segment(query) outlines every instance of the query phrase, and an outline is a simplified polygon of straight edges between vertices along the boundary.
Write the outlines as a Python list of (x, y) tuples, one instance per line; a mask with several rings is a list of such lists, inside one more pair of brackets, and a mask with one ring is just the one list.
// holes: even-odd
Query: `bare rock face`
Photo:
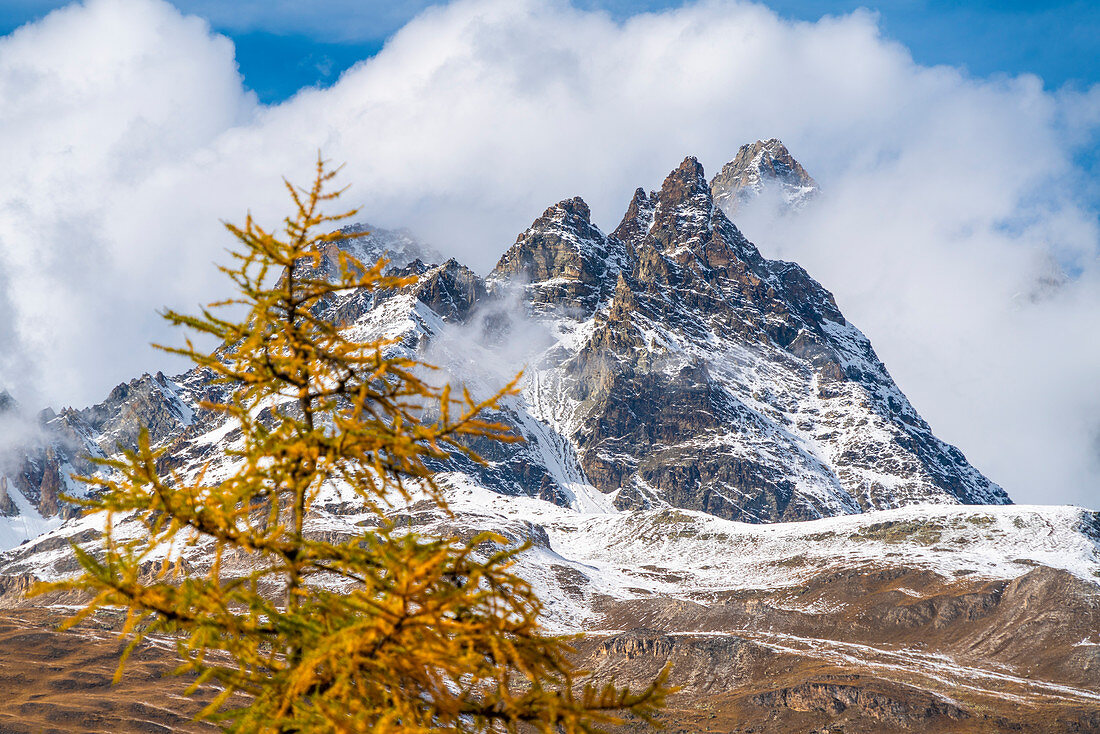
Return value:
[(456, 322), (463, 322), (470, 316), (477, 305), (485, 300), (487, 296), (485, 285), (481, 278), (453, 258), (436, 267), (425, 268), (413, 290), (419, 300), (430, 308), (445, 321)]
[(39, 490), (38, 512), (44, 517), (51, 517), (57, 515), (61, 509), (60, 503), (63, 484), (60, 473), (60, 464), (54, 455), (52, 451), (48, 451)]
[[(794, 263), (766, 260), (717, 207), (699, 161), (688, 157), (653, 195), (638, 189), (608, 247), (626, 253), (626, 267), (605, 274), (601, 292), (610, 294), (593, 314), (589, 339), (561, 363), (580, 417), (571, 436), (588, 480), (626, 510), (668, 504), (752, 522), (803, 519), (923, 501), (960, 502), (1007, 502), (1004, 492), (971, 467), (958, 450), (938, 441), (895, 385), (864, 336), (844, 319), (831, 294)], [(557, 293), (536, 280), (526, 286), (546, 309)], [(533, 272), (553, 279), (557, 272), (545, 269)]]
[(658, 197), (657, 192), (646, 193), (644, 189), (637, 188), (622, 220), (611, 236), (623, 243), (631, 259), (636, 258), (635, 246), (646, 236), (652, 223)]
[(7, 477), (0, 475), (0, 515), (10, 517), (18, 514), (18, 509), (11, 497), (9, 493), (9, 483)]
[(777, 192), (785, 205), (795, 210), (801, 207), (818, 192), (818, 185), (797, 160), (793, 158), (781, 141), (775, 138), (741, 146), (735, 158), (726, 164), (709, 184), (715, 202), (728, 216), (734, 216), (743, 204), (769, 191)]
[(589, 206), (579, 197), (574, 197), (550, 207), (523, 233), (519, 235), (515, 244), (505, 252), (489, 277), (491, 282), (509, 282), (523, 286), (528, 301), (539, 311), (552, 306), (588, 317), (608, 294), (609, 284), (624, 265), (626, 254), (617, 240), (610, 240), (591, 223)]
[(916, 691), (893, 692), (864, 685), (855, 685), (845, 682), (813, 681), (758, 694), (751, 699), (752, 704), (768, 709), (818, 713), (835, 718), (843, 714), (858, 713), (863, 719), (909, 731), (948, 721), (964, 721), (971, 718), (965, 711), (944, 698), (924, 695)]
[(193, 410), (182, 402), (177, 394), (178, 386), (159, 371), (154, 377), (148, 374), (115, 387), (104, 402), (79, 411), (77, 415), (85, 428), (97, 434), (100, 448), (110, 453), (119, 446), (128, 447), (136, 446), (138, 436), (142, 427), (148, 429), (152, 443), (156, 446), (174, 435), (181, 434), (191, 421)]

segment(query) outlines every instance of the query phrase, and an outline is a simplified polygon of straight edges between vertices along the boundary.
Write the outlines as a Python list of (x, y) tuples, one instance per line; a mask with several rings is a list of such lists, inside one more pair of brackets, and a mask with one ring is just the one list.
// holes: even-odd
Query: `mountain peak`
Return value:
[(710, 189), (716, 204), (728, 215), (732, 215), (745, 203), (771, 190), (778, 190), (788, 208), (798, 209), (818, 191), (817, 183), (793, 156), (779, 139), (771, 138), (742, 145), (733, 160), (727, 163), (711, 182)]
[(579, 195), (563, 200), (552, 206), (547, 208), (543, 214), (543, 218), (554, 218), (559, 212), (567, 216), (573, 216), (588, 224), (591, 220), (591, 216), (590, 209), (585, 201)]
[(657, 220), (666, 220), (672, 217), (673, 223), (685, 224), (690, 222), (694, 226), (708, 226), (713, 208), (713, 202), (709, 186), (702, 166), (694, 156), (689, 156), (665, 178), (656, 200)]
[(657, 201), (657, 196), (656, 192), (647, 193), (643, 188), (639, 187), (635, 191), (625, 214), (612, 236), (624, 243), (629, 251), (639, 243), (646, 235), (652, 223)]
[(668, 175), (662, 185), (659, 195), (660, 202), (666, 204), (679, 203), (688, 198), (703, 197), (707, 199), (711, 197), (710, 189), (707, 183), (703, 167), (694, 156), (687, 156), (681, 164)]
[(325, 265), (333, 274), (339, 270), (335, 259), (337, 250), (343, 250), (353, 255), (362, 262), (369, 265), (383, 257), (388, 260), (391, 266), (399, 268), (404, 267), (415, 260), (433, 264), (443, 262), (443, 256), (432, 247), (418, 240), (410, 231), (403, 229), (391, 230), (372, 226), (364, 221), (341, 228), (341, 233), (354, 236), (336, 242)]
[(6, 389), (0, 388), (0, 414), (3, 414), (15, 411), (18, 407), (18, 403), (15, 399)]
[(580, 196), (563, 200), (549, 207), (517, 239), (514, 245), (504, 253), (488, 278), (490, 283), (519, 280), (525, 282), (528, 300), (538, 309), (561, 307), (573, 312), (590, 313), (605, 291), (625, 259), (621, 244), (611, 242), (591, 221), (590, 209)]

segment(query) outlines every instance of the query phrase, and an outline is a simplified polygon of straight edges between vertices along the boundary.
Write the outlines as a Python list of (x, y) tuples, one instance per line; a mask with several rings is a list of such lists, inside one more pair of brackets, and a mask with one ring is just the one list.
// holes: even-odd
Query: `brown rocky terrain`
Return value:
[[(731, 593), (710, 598), (709, 603), (661, 598), (601, 602), (599, 623), (576, 647), (581, 660), (598, 678), (643, 685), (668, 663), (680, 688), (661, 717), (669, 732), (810, 733), (942, 732), (951, 734), (1001, 732), (1047, 733), (1100, 731), (1100, 645), (1078, 645), (1081, 635), (1100, 628), (1100, 597), (1094, 585), (1052, 568), (1037, 568), (1013, 581), (940, 577), (926, 570), (897, 567), (889, 569), (830, 571), (795, 589)], [(182, 696), (188, 681), (168, 676), (175, 654), (166, 640), (144, 646), (133, 656), (119, 685), (110, 685), (122, 644), (109, 632), (110, 618), (68, 633), (55, 631), (59, 608), (23, 607), (0, 611), (0, 683), (7, 695), (0, 707), (0, 732), (200, 732), (214, 728), (189, 721), (202, 702)], [(649, 731), (634, 723), (623, 731)]]
[[(823, 586), (834, 600), (857, 601), (842, 613), (808, 615), (781, 611), (761, 594), (726, 600), (707, 608), (664, 601), (628, 605), (609, 612), (608, 623), (626, 627), (644, 618), (651, 626), (586, 641), (582, 647), (593, 670), (599, 675), (641, 683), (670, 663), (681, 688), (664, 715), (671, 732), (1036, 732), (1100, 732), (1100, 658), (1094, 645), (1085, 653), (1074, 647), (1082, 630), (1098, 622), (1096, 589), (1048, 569), (1037, 570), (1011, 583), (948, 583), (897, 568), (890, 573), (848, 574), (840, 578), (819, 579), (798, 596), (820, 597)], [(1063, 595), (1087, 597), (1086, 610), (1063, 607)], [(920, 594), (898, 603), (896, 587)]]
[(172, 653), (166, 642), (137, 649), (130, 659), (119, 683), (111, 685), (123, 645), (107, 628), (108, 623), (85, 625), (73, 632), (61, 633), (56, 628), (61, 612), (55, 609), (33, 607), (0, 611), (0, 734), (52, 734), (58, 732), (100, 732), (104, 734), (193, 733), (218, 731), (214, 725), (194, 723), (191, 718), (201, 708), (205, 695), (189, 698), (183, 693), (191, 681), (167, 676), (172, 667)]

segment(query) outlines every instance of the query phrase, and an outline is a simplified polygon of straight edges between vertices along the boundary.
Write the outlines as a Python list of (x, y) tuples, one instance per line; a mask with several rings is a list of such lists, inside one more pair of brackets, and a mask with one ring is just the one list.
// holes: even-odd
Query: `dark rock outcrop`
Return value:
[(440, 266), (425, 269), (413, 289), (418, 299), (425, 304), (446, 321), (457, 322), (465, 321), (471, 314), (475, 307), (486, 299), (487, 294), (484, 283), (475, 273), (453, 259), (449, 259)]
[(617, 240), (607, 238), (591, 222), (589, 206), (579, 197), (573, 197), (550, 207), (519, 237), (514, 245), (504, 253), (489, 277), (490, 282), (499, 283), (510, 282), (524, 286), (526, 298), (538, 311), (552, 305), (573, 314), (590, 316), (600, 302), (609, 295), (609, 287), (625, 264), (626, 252)]
[(7, 477), (0, 475), (0, 516), (13, 516), (18, 513), (18, 509), (10, 495), (9, 490), (9, 483)]
[(182, 433), (190, 422), (192, 409), (184, 404), (175, 393), (174, 383), (161, 373), (154, 375), (144, 374), (139, 378), (115, 387), (105, 401), (75, 413), (86, 427), (98, 435), (98, 444), (105, 452), (114, 452), (118, 446), (129, 448), (136, 446), (139, 433), (143, 427), (149, 431), (151, 442), (155, 445), (162, 443), (171, 437)]

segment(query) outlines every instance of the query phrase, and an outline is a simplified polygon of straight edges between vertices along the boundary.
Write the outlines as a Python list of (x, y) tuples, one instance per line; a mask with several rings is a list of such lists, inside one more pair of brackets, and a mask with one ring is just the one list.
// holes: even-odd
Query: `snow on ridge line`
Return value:
[(970, 506), (923, 505), (801, 522), (749, 525), (698, 513), (675, 511), (640, 513), (617, 527), (590, 519), (579, 530), (609, 547), (608, 553), (600, 554), (597, 546), (589, 549), (606, 560), (667, 566), (676, 573), (687, 572), (701, 588), (773, 588), (797, 585), (820, 572), (820, 568), (841, 562), (846, 565), (882, 567), (897, 565), (925, 568), (949, 579), (961, 573), (992, 579), (1014, 579), (1041, 565), (1063, 570), (1089, 583), (1100, 584), (1100, 542), (1085, 528), (1096, 527), (1095, 515), (1076, 507)]
[[(928, 504), (799, 522), (760, 525), (727, 520), (702, 512), (669, 508), (617, 512), (589, 505), (584, 512), (531, 497), (498, 495), (464, 473), (452, 472), (441, 476), (454, 517), (439, 512), (420, 532), (452, 532), (455, 521), (467, 528), (499, 531), (518, 540), (544, 535), (545, 540), (517, 558), (517, 572), (535, 585), (547, 608), (549, 625), (560, 632), (577, 631), (598, 615), (598, 598), (629, 600), (656, 595), (708, 604), (714, 594), (736, 590), (779, 591), (803, 586), (830, 569), (879, 569), (895, 566), (931, 571), (950, 581), (954, 578), (1012, 580), (1041, 565), (1066, 571), (1081, 579), (1100, 586), (1100, 514), (1072, 506), (980, 506)], [(55, 542), (60, 538), (95, 545), (95, 532), (104, 530), (102, 515), (78, 517), (22, 546), (0, 554), (0, 573), (32, 573), (40, 578), (55, 579), (71, 573), (68, 545)], [(359, 534), (362, 514), (333, 514), (322, 507), (310, 530)], [(115, 525), (124, 535), (141, 530), (132, 519)]]
[[(639, 510), (609, 514), (584, 514), (532, 498), (502, 498), (468, 481), (456, 480), (452, 506), (456, 511), (511, 520), (522, 519), (544, 525), (554, 550), (574, 562), (597, 570), (607, 584), (625, 590), (649, 585), (652, 591), (678, 596), (687, 592), (739, 588), (781, 588), (800, 584), (829, 564), (923, 567), (949, 579), (963, 572), (977, 578), (1014, 579), (1040, 565), (1063, 570), (1083, 580), (1100, 585), (1100, 514), (1076, 506), (966, 505), (927, 504), (791, 523), (751, 524), (719, 518), (704, 512), (678, 509)], [(639, 577), (637, 569), (646, 566), (658, 567), (683, 577), (673, 584)]]

